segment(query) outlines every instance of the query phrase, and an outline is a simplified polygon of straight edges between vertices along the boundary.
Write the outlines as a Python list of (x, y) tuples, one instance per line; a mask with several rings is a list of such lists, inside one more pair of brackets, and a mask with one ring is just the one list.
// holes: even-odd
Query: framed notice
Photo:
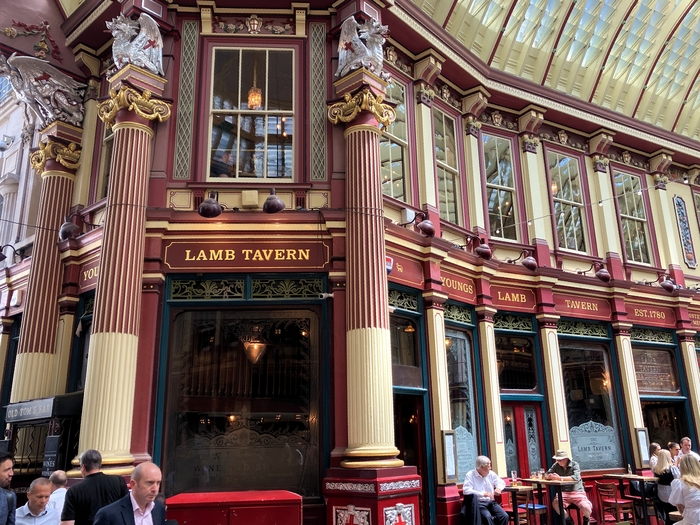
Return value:
[(642, 462), (642, 467), (649, 467), (649, 444), (648, 433), (647, 428), (635, 428), (635, 432), (636, 434)]
[(457, 449), (455, 435), (455, 431), (451, 430), (442, 431), (442, 436), (444, 456), (444, 475), (446, 483), (454, 482), (458, 482), (457, 469)]

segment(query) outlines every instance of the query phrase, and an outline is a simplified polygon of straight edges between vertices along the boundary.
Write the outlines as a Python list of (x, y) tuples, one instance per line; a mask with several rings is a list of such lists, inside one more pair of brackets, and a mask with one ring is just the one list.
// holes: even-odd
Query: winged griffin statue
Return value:
[(343, 77), (351, 71), (364, 67), (388, 81), (388, 75), (382, 72), (383, 62), (383, 45), (389, 33), (388, 26), (382, 25), (375, 19), (371, 19), (361, 24), (356, 21), (353, 15), (342, 22), (338, 50), (338, 67), (336, 77)]
[(44, 60), (38, 58), (26, 56), (17, 56), (15, 52), (8, 58), (0, 54), (0, 76), (7, 76), (19, 101), (23, 103), (37, 115), (37, 124), (43, 128), (57, 120), (80, 126), (84, 116), (84, 107), (83, 102), (86, 85), (77, 81), (61, 72)]
[(118, 70), (129, 64), (141, 67), (159, 75), (164, 76), (162, 65), (162, 55), (163, 43), (159, 27), (153, 18), (143, 12), (139, 17), (138, 21), (128, 18), (121, 14), (110, 22), (106, 22), (106, 26), (112, 33), (114, 40), (112, 47), (114, 64)]

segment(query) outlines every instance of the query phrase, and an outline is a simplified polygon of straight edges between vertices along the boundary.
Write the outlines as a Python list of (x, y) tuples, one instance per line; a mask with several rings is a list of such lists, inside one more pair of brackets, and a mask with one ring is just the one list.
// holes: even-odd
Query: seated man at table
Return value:
[(478, 456), (475, 463), (475, 469), (471, 470), (466, 474), (463, 487), (463, 492), (465, 496), (472, 494), (476, 503), (478, 501), (482, 524), (493, 525), (506, 525), (508, 521), (508, 515), (498, 503), (494, 499), (495, 495), (500, 495), (502, 490), (505, 486), (504, 481), (496, 474), (492, 470), (491, 460), (485, 456)]
[[(584, 516), (584, 525), (588, 525), (592, 511), (592, 504), (586, 495), (583, 483), (581, 479), (580, 468), (577, 462), (572, 460), (569, 454), (566, 450), (557, 450), (556, 454), (553, 458), (555, 462), (545, 475), (546, 479), (565, 481), (571, 481), (571, 485), (564, 485), (561, 487), (562, 493), (562, 498), (565, 508), (572, 504), (576, 505), (580, 509)], [(558, 498), (554, 498), (552, 505), (556, 513), (560, 513)], [(571, 517), (567, 515), (566, 520), (567, 525), (573, 525), (573, 521)]]

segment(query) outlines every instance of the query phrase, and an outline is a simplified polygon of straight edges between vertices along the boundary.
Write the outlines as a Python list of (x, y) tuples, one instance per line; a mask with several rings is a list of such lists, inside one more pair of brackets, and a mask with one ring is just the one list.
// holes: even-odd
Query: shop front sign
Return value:
[(641, 304), (627, 303), (628, 320), (637, 325), (644, 325), (657, 326), (671, 328), (675, 327), (676, 323), (676, 317), (673, 308), (658, 306), (651, 306), (648, 304)]
[(500, 309), (512, 311), (525, 311), (530, 312), (535, 310), (537, 301), (535, 292), (530, 289), (511, 286), (497, 286), (491, 286), (492, 303)]
[[(388, 275), (388, 281), (416, 288), (422, 288), (424, 283), (422, 265), (418, 262), (394, 253), (387, 253), (387, 259), (392, 258), (392, 268)], [(387, 269), (389, 268), (387, 261)]]
[(456, 300), (470, 304), (474, 304), (476, 300), (476, 285), (474, 280), (470, 278), (446, 272), (443, 272), (441, 278), (443, 291), (447, 293), (452, 300)]
[(560, 293), (554, 293), (554, 310), (562, 316), (588, 318), (602, 320), (609, 320), (612, 312), (609, 301), (605, 299), (600, 299), (576, 296)]
[(297, 242), (281, 241), (239, 242), (214, 241), (206, 242), (194, 241), (173, 241), (166, 245), (164, 261), (165, 265), (172, 270), (223, 270), (227, 271), (272, 270), (290, 270), (294, 271), (323, 268), (329, 261), (329, 246), (323, 242), (301, 241)]

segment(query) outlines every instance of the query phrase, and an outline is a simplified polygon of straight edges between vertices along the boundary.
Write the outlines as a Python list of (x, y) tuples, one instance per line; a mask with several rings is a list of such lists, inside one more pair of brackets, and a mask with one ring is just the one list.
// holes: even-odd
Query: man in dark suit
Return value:
[(130, 484), (131, 493), (119, 500), (99, 510), (94, 521), (94, 525), (138, 525), (165, 525), (165, 507), (159, 502), (155, 501), (156, 497), (160, 491), (162, 476), (160, 469), (153, 462), (139, 464), (132, 473)]

